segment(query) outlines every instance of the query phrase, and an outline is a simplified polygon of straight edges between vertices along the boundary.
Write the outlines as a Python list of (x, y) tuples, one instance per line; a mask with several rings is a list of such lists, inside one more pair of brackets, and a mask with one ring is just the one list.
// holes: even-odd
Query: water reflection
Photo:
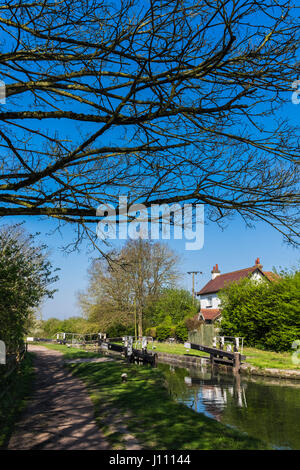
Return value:
[(159, 364), (158, 367), (163, 371), (166, 381), (166, 385), (171, 395), (178, 401), (188, 406), (197, 412), (202, 413), (227, 425), (232, 426), (254, 437), (259, 437), (267, 443), (278, 448), (285, 448), (300, 449), (300, 383), (296, 381), (284, 382), (286, 381), (263, 378), (254, 378), (248, 379), (243, 376), (220, 372), (217, 368), (210, 368), (206, 361), (200, 368), (181, 368), (166, 364)]

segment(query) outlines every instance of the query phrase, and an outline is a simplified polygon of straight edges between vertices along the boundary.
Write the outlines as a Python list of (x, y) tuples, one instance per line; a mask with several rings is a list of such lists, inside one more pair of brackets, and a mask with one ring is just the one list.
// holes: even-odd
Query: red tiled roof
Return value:
[(272, 282), (280, 279), (280, 276), (273, 272), (265, 271), (263, 271), (263, 273), (268, 279), (268, 280)]
[(230, 283), (245, 278), (251, 274), (252, 274), (257, 270), (261, 272), (269, 281), (274, 281), (278, 276), (271, 272), (265, 272), (260, 269), (256, 266), (251, 267), (243, 269), (228, 273), (218, 275), (215, 279), (209, 281), (197, 294), (198, 295), (218, 292), (221, 289), (225, 287)]
[(239, 281), (241, 279), (246, 277), (254, 272), (257, 268), (255, 265), (254, 267), (248, 268), (243, 269), (228, 273), (218, 275), (215, 279), (209, 281), (201, 290), (197, 295), (200, 295), (208, 293), (212, 293), (217, 292), (228, 284), (235, 281)]
[(221, 315), (221, 313), (220, 309), (214, 309), (210, 308), (208, 309), (201, 309), (200, 312), (205, 320), (214, 320)]

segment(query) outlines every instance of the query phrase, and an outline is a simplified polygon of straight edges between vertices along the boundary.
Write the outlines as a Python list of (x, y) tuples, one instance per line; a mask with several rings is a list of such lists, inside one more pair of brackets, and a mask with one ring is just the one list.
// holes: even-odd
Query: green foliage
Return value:
[(157, 330), (156, 332), (157, 328), (155, 327), (150, 327), (145, 330), (145, 334), (146, 336), (150, 336), (155, 339), (157, 336)]
[(44, 297), (51, 297), (55, 291), (49, 289), (48, 285), (57, 280), (57, 276), (52, 277), (52, 267), (47, 257), (46, 249), (45, 245), (37, 245), (34, 240), (35, 236), (26, 234), (18, 224), (13, 226), (5, 226), (0, 229), (0, 338), (6, 343), (7, 351), (11, 353), (17, 352), (23, 342), (23, 338), (29, 328), (32, 315), (32, 310), (37, 307)]
[(172, 325), (175, 325), (181, 321), (186, 317), (191, 317), (197, 314), (200, 308), (197, 301), (193, 306), (193, 299), (191, 294), (187, 291), (183, 289), (164, 289), (158, 299), (155, 299), (148, 307), (146, 313), (146, 319), (153, 325), (158, 325), (166, 322), (166, 317), (170, 317)]
[(57, 318), (50, 318), (47, 320), (42, 322), (41, 331), (42, 329), (42, 337), (48, 338), (52, 338), (58, 332), (78, 333), (82, 334), (95, 333), (99, 333), (99, 324), (92, 322), (90, 322), (83, 318), (74, 316), (64, 320), (61, 320)]
[(162, 323), (156, 327), (156, 339), (160, 341), (164, 341), (168, 339), (170, 337), (174, 337), (175, 335), (175, 327), (172, 327), (170, 324), (166, 323)]
[(253, 280), (245, 279), (238, 283), (233, 283), (227, 287), (219, 294), (222, 302), (222, 321), (221, 326), (223, 334), (231, 336), (244, 336), (247, 346), (257, 346), (268, 350), (281, 351), (290, 351), (293, 341), (300, 338), (300, 271), (293, 273), (281, 273), (281, 277), (273, 282), (254, 282)]
[(159, 298), (150, 305), (147, 312), (147, 320), (152, 322), (152, 324), (156, 326), (155, 336), (150, 333), (151, 328), (147, 328), (147, 335), (155, 337), (160, 341), (164, 341), (170, 337), (176, 337), (177, 340), (183, 342), (188, 339), (188, 321), (191, 320), (193, 325), (200, 323), (194, 319), (199, 309), (198, 301), (193, 304), (193, 299), (190, 293), (183, 289), (165, 289)]
[(135, 335), (134, 326), (130, 326), (119, 323), (116, 323), (107, 328), (106, 332), (108, 337), (112, 338), (116, 337), (129, 336), (133, 336)]
[(41, 325), (42, 332), (42, 336), (46, 338), (52, 338), (55, 333), (62, 331), (64, 331), (61, 326), (62, 325), (62, 321), (56, 318), (50, 318), (47, 320), (42, 322), (42, 327)]
[(175, 332), (176, 339), (182, 342), (184, 342), (188, 340), (188, 329), (185, 321), (181, 321), (176, 325)]

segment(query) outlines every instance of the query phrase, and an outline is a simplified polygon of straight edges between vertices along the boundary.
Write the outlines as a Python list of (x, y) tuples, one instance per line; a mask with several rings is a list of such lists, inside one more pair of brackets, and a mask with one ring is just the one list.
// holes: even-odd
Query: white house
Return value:
[(212, 278), (196, 295), (200, 297), (200, 306), (199, 319), (203, 319), (207, 323), (211, 323), (219, 319), (221, 315), (220, 304), (220, 300), (217, 293), (224, 287), (232, 282), (240, 280), (247, 277), (256, 280), (266, 279), (271, 282), (277, 277), (273, 272), (261, 270), (263, 267), (260, 263), (259, 257), (257, 258), (254, 266), (247, 268), (235, 271), (229, 273), (221, 274), (217, 263), (212, 270)]

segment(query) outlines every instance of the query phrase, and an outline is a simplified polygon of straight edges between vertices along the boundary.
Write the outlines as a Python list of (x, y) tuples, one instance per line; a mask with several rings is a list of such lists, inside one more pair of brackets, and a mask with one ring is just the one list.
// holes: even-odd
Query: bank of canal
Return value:
[(179, 367), (173, 364), (160, 363), (158, 367), (163, 372), (170, 395), (178, 402), (184, 404), (198, 413), (202, 413), (228, 426), (232, 427), (253, 437), (258, 437), (268, 445), (278, 449), (300, 449), (300, 381), (269, 378), (265, 377), (250, 377), (223, 372), (217, 368), (212, 368), (203, 361), (203, 365), (196, 367), (191, 366)]

